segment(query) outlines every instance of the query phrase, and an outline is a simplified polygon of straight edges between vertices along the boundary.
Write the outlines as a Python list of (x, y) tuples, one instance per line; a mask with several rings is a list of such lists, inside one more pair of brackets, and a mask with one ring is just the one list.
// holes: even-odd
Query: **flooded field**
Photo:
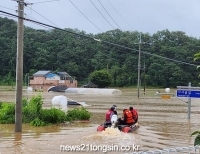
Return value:
[[(160, 95), (154, 95), (157, 90), (148, 90), (145, 96), (141, 95), (140, 99), (137, 98), (137, 93), (136, 89), (129, 89), (125, 88), (120, 90), (122, 91), (122, 95), (94, 95), (78, 94), (56, 93), (51, 92), (49, 93), (40, 93), (44, 99), (43, 108), (51, 108), (51, 99), (57, 95), (64, 95), (67, 97), (76, 101), (85, 102), (90, 106), (86, 107), (93, 115), (89, 123), (71, 123), (66, 125), (58, 126), (33, 127), (28, 124), (23, 124), (23, 133), (14, 133), (14, 125), (6, 124), (0, 124), (0, 154), (27, 154), (37, 154), (78, 153), (101, 153), (105, 152), (110, 153), (132, 153), (133, 151), (133, 144), (139, 146), (139, 151), (144, 151), (162, 149), (177, 147), (185, 147), (192, 146), (194, 142), (194, 137), (190, 137), (190, 135), (193, 131), (200, 130), (200, 99), (192, 99), (191, 116), (190, 120), (187, 119), (187, 99), (180, 99), (173, 96), (169, 99), (162, 99)], [(140, 127), (132, 133), (125, 134), (115, 129), (109, 129), (104, 132), (97, 132), (96, 130), (98, 125), (104, 122), (105, 112), (114, 104), (116, 104), (119, 115), (122, 113), (123, 109), (132, 106), (138, 110)], [(129, 151), (118, 151), (116, 150), (104, 151), (93, 148), (86, 151), (89, 146), (92, 145), (110, 145), (111, 147), (118, 146), (130, 146), (132, 149)], [(15, 97), (15, 91), (0, 91), (0, 101), (14, 101)], [(73, 152), (67, 151), (67, 145), (80, 145), (85, 151), (79, 151)], [(24, 97), (30, 98), (34, 95), (39, 95), (35, 92), (30, 93), (24, 92)], [(79, 106), (68, 106), (68, 108), (73, 108)]]

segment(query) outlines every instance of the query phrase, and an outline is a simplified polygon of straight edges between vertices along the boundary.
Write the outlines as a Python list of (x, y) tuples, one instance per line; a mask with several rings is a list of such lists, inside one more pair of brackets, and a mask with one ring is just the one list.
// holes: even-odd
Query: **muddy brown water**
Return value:
[[(14, 133), (14, 124), (0, 124), (0, 154), (36, 154), (79, 153), (103, 153), (103, 151), (96, 149), (85, 151), (78, 151), (74, 152), (65, 150), (64, 152), (59, 149), (63, 146), (73, 145), (79, 145), (86, 148), (89, 145), (98, 146), (96, 145), (103, 146), (107, 145), (114, 146), (125, 146), (139, 145), (139, 151), (156, 150), (177, 147), (185, 147), (192, 146), (194, 142), (194, 137), (189, 136), (193, 131), (200, 130), (200, 99), (192, 99), (191, 116), (190, 120), (187, 119), (187, 99), (180, 99), (172, 96), (170, 99), (162, 99), (161, 96), (154, 96), (155, 90), (148, 91), (144, 97), (141, 93), (141, 98), (137, 100), (137, 91), (130, 89), (122, 89), (122, 95), (100, 95), (56, 93), (40, 93), (44, 99), (43, 108), (51, 108), (51, 99), (57, 95), (64, 95), (69, 98), (77, 101), (86, 102), (89, 106), (85, 107), (92, 113), (92, 117), (89, 123), (71, 123), (66, 125), (56, 126), (34, 127), (27, 124), (23, 124), (23, 133)], [(96, 130), (98, 125), (104, 122), (105, 111), (113, 104), (116, 104), (119, 115), (121, 114), (123, 109), (132, 106), (138, 110), (140, 127), (133, 132), (128, 134), (122, 133), (115, 129), (110, 129), (104, 132), (97, 132)], [(0, 101), (14, 101), (15, 97), (15, 92), (12, 91), (8, 92), (0, 91)], [(35, 92), (30, 93), (23, 92), (24, 97), (30, 98), (34, 95), (39, 95)], [(128, 151), (121, 151), (111, 150), (106, 153), (125, 153)], [(79, 106), (68, 106), (68, 108), (73, 108)], [(132, 153), (133, 149), (127, 152)]]

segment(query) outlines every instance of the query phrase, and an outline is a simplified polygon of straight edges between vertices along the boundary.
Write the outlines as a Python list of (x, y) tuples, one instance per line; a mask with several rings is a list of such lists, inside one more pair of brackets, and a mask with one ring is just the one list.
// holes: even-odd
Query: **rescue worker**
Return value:
[(114, 114), (118, 115), (117, 114), (117, 106), (115, 105), (113, 105), (114, 109)]
[(124, 119), (124, 123), (128, 125), (131, 125), (135, 123), (134, 119), (133, 118), (132, 112), (130, 110), (126, 109), (123, 110)]
[(125, 110), (124, 108), (122, 117), (118, 119), (118, 123), (121, 125), (130, 125), (134, 124), (133, 116), (130, 110), (126, 109)]
[(111, 118), (114, 114), (115, 106), (113, 105), (106, 113), (106, 118), (105, 122), (107, 125), (111, 125)]
[(131, 112), (133, 116), (134, 122), (137, 123), (138, 121), (138, 113), (136, 109), (133, 109), (133, 107), (129, 107), (129, 109)]

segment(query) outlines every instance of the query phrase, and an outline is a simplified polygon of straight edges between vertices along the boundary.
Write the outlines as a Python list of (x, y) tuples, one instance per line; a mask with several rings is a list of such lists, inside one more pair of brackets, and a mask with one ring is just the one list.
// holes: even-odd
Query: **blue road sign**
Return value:
[(186, 89), (188, 90), (182, 89), (178, 89), (176, 92), (176, 96), (179, 97), (189, 97), (196, 98), (200, 98), (200, 90), (191, 90), (193, 89), (190, 90)]

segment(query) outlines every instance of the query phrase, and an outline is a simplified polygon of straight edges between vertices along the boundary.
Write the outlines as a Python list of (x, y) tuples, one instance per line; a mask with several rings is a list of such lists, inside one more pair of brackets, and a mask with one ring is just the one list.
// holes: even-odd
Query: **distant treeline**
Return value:
[[(140, 32), (136, 31), (121, 31), (117, 29), (94, 35), (75, 29), (65, 29), (66, 31), (70, 31), (71, 33), (55, 29), (53, 30), (38, 30), (28, 27), (24, 27), (24, 80), (27, 73), (30, 76), (37, 71), (40, 70), (65, 71), (75, 78), (81, 84), (88, 82), (88, 76), (92, 71), (105, 69), (112, 75), (113, 81), (112, 86), (133, 86), (137, 85), (138, 65), (138, 56), (139, 44), (138, 46)], [(196, 38), (188, 36), (183, 32), (179, 31), (170, 32), (169, 30), (163, 30), (151, 35), (147, 33), (141, 33), (142, 42), (147, 42), (141, 44), (141, 84), (142, 86), (145, 82), (147, 86), (156, 87), (175, 87), (178, 85), (186, 85), (191, 81), (193, 86), (198, 84), (199, 80), (198, 76), (199, 72), (196, 66), (186, 64), (188, 63), (199, 64), (198, 61), (194, 63), (194, 54), (200, 51), (200, 40)], [(0, 43), (1, 65), (0, 70), (1, 84), (10, 84), (15, 82), (16, 66), (17, 38), (17, 23), (13, 20), (6, 18), (0, 18)], [(102, 40), (101, 42), (85, 37), (80, 36), (85, 35), (94, 38)], [(77, 33), (82, 35), (75, 35), (72, 33)], [(179, 63), (178, 61), (187, 62), (185, 63)], [(173, 62), (172, 59), (179, 60)], [(105, 43), (107, 42), (110, 42), (114, 44)]]

